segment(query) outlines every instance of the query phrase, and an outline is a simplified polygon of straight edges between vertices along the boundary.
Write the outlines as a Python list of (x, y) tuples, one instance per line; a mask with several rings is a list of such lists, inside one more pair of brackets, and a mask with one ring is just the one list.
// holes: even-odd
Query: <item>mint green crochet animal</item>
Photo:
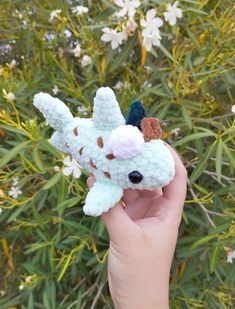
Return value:
[(123, 197), (123, 189), (127, 189), (152, 190), (156, 188), (165, 186), (173, 179), (175, 172), (174, 160), (168, 148), (161, 139), (161, 131), (158, 119), (145, 117), (142, 119), (139, 127), (131, 124), (125, 124), (125, 120), (122, 114), (114, 93), (109, 87), (103, 87), (98, 89), (94, 99), (93, 118), (85, 118), (73, 117), (69, 109), (63, 102), (58, 99), (53, 97), (46, 93), (39, 93), (35, 95), (33, 104), (40, 110), (50, 125), (55, 131), (50, 139), (50, 141), (56, 148), (65, 153), (69, 153), (83, 168), (94, 174), (96, 181), (87, 195), (83, 209), (86, 215), (98, 216), (107, 211), (117, 203)]

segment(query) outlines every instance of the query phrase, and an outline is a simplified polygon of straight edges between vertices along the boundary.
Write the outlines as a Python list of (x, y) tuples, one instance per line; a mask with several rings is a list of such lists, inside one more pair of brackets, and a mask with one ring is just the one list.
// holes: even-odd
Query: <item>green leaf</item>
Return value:
[(13, 298), (13, 297), (10, 298), (0, 299), (0, 308), (3, 309), (9, 309), (9, 308), (20, 304), (21, 298), (22, 298), (21, 295), (19, 295)]
[(62, 176), (60, 172), (57, 172), (42, 188), (42, 190), (47, 190), (53, 187), (54, 185), (58, 183)]
[(184, 105), (185, 104), (181, 104), (181, 108), (184, 119), (186, 123), (190, 130), (191, 128), (192, 130), (192, 122), (191, 118), (188, 113)]
[(216, 140), (214, 143), (210, 145), (206, 151), (202, 156), (202, 158), (200, 158), (199, 162), (196, 167), (191, 174), (189, 178), (189, 180), (190, 184), (191, 184), (197, 180), (201, 175), (203, 171), (204, 171), (207, 166), (208, 162), (208, 160), (211, 156), (215, 147), (216, 143)]
[(109, 70), (109, 72), (115, 71), (118, 68), (125, 62), (133, 49), (134, 45), (136, 41), (136, 35), (134, 35), (128, 42), (125, 46), (123, 50), (121, 52), (115, 60), (114, 58), (111, 66)]
[(193, 243), (191, 247), (189, 248), (193, 250), (194, 249), (195, 249), (200, 246), (207, 243), (211, 240), (217, 237), (217, 235), (208, 235), (204, 237), (199, 239)]
[(210, 271), (212, 274), (215, 270), (217, 264), (219, 253), (219, 248), (220, 248), (218, 244), (213, 248), (210, 258), (209, 267), (210, 267)]
[(219, 183), (221, 180), (221, 175), (222, 159), (222, 155), (223, 151), (222, 144), (222, 140), (219, 136), (218, 142), (217, 140), (216, 156), (216, 172)]
[(215, 189), (215, 193), (218, 195), (223, 195), (228, 193), (229, 192), (235, 192), (235, 184), (231, 184), (233, 185), (229, 185), (222, 187), (220, 186), (216, 191)]
[(198, 14), (207, 15), (209, 14), (205, 12), (198, 9), (197, 9), (190, 7), (186, 10), (189, 11), (191, 11), (197, 13)]
[(12, 133), (20, 134), (26, 136), (28, 136), (27, 131), (26, 133), (23, 129), (16, 127), (8, 125), (5, 125), (1, 124), (0, 127), (6, 130), (7, 131), (14, 132)]
[(33, 158), (35, 163), (39, 170), (43, 171), (44, 169), (43, 163), (42, 163), (38, 149), (38, 148), (36, 145), (33, 150), (32, 156)]
[(235, 153), (232, 153), (232, 152), (228, 147), (226, 144), (222, 143), (222, 146), (225, 153), (231, 164), (234, 169), (235, 167)]
[(45, 241), (47, 242), (35, 243), (31, 244), (29, 249), (25, 252), (27, 254), (31, 252), (33, 252), (47, 247), (52, 245), (52, 242), (50, 241)]
[(185, 144), (186, 143), (193, 140), (206, 137), (213, 136), (214, 136), (214, 133), (212, 132), (208, 133), (210, 132), (199, 132), (198, 133), (194, 133), (183, 138), (179, 140), (174, 143), (173, 144), (174, 147)]
[(24, 150), (30, 146), (28, 145), (32, 142), (30, 141), (26, 141), (24, 142), (23, 142), (11, 149), (4, 157), (0, 159), (0, 168), (6, 164), (12, 159), (20, 152), (23, 150)]
[(173, 62), (174, 62), (174, 58), (173, 57), (167, 49), (161, 44), (159, 47), (161, 51), (165, 54), (165, 56), (171, 60)]

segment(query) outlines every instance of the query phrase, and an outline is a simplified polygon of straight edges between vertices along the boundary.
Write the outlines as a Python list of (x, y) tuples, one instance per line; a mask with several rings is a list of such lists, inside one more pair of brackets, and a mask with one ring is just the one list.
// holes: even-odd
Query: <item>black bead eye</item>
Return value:
[(128, 174), (128, 176), (131, 182), (135, 184), (140, 183), (143, 178), (143, 175), (141, 174), (137, 171), (132, 171), (132, 172)]

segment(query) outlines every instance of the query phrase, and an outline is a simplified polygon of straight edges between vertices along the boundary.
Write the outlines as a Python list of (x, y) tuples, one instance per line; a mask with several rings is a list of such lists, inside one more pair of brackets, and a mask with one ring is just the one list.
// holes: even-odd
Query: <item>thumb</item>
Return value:
[(113, 241), (120, 241), (121, 239), (125, 239), (126, 235), (134, 230), (135, 225), (126, 212), (121, 201), (117, 203), (105, 213), (102, 214), (102, 218), (104, 221), (109, 234), (110, 239)]

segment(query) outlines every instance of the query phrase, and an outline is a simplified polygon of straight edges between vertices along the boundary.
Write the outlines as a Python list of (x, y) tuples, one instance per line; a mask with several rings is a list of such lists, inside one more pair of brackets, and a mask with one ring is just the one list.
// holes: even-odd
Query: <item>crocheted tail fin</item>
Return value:
[(37, 94), (34, 97), (33, 104), (39, 109), (50, 125), (52, 127), (56, 130), (59, 131), (63, 131), (63, 129), (66, 125), (67, 124), (73, 121), (73, 117), (69, 109), (62, 101), (57, 98), (55, 98), (50, 95), (42, 92)]
[(123, 116), (121, 113), (119, 105), (117, 101), (114, 93), (112, 89), (108, 87), (103, 87), (98, 89), (96, 93), (96, 97), (94, 99), (93, 116), (93, 120), (94, 124), (98, 129), (111, 130), (115, 129), (121, 125), (125, 124), (125, 121)]

